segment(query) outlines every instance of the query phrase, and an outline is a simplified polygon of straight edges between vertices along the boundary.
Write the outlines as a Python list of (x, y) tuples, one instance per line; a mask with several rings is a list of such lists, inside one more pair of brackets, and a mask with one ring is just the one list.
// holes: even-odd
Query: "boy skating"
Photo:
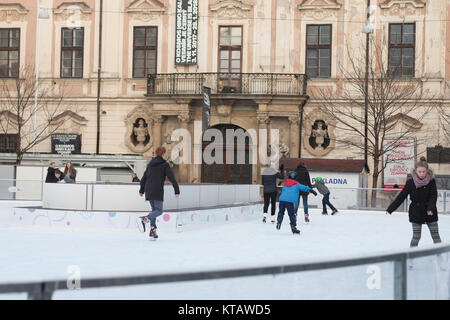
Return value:
[(333, 206), (329, 200), (330, 195), (330, 191), (329, 190), (325, 185), (324, 180), (320, 177), (316, 177), (315, 180), (314, 184), (312, 184), (312, 187), (317, 189), (323, 196), (322, 202), (323, 206), (323, 210), (321, 214), (326, 215), (328, 214), (327, 209), (327, 205), (329, 206), (332, 211), (331, 215), (333, 215), (339, 211)]
[(294, 235), (300, 233), (296, 226), (296, 221), (295, 206), (298, 205), (299, 193), (301, 191), (309, 193), (317, 194), (312, 188), (305, 186), (301, 184), (295, 180), (296, 175), (295, 172), (290, 172), (288, 178), (284, 183), (281, 194), (279, 198), (279, 206), (278, 221), (276, 227), (279, 230), (281, 226), (284, 215), (285, 209), (287, 209), (290, 220), (291, 229)]

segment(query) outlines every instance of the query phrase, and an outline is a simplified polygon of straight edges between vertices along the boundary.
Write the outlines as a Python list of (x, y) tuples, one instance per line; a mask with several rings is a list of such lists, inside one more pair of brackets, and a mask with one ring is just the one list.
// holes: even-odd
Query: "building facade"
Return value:
[[(365, 35), (361, 32), (366, 20), (366, 1), (356, 0), (126, 0), (86, 0), (82, 1), (42, 0), (40, 6), (49, 16), (39, 18), (38, 1), (3, 0), (0, 4), (0, 77), (5, 81), (13, 81), (25, 66), (36, 66), (36, 46), (39, 41), (39, 78), (42, 86), (54, 87), (63, 83), (67, 87), (64, 100), (71, 108), (60, 113), (55, 121), (62, 123), (56, 133), (76, 135), (80, 141), (80, 152), (86, 154), (138, 154), (151, 159), (156, 147), (162, 145), (170, 150), (177, 144), (170, 136), (175, 129), (184, 128), (195, 138), (196, 123), (202, 120), (203, 85), (211, 88), (210, 126), (221, 131), (228, 129), (279, 129), (280, 151), (286, 158), (363, 159), (362, 151), (339, 145), (341, 131), (316, 108), (320, 102), (314, 99), (313, 88), (330, 88), (338, 98), (346, 86), (340, 66), (348, 64), (351, 59), (345, 49), (348, 44), (361, 48)], [(450, 94), (450, 2), (439, 0), (372, 0), (373, 39), (379, 43), (398, 35), (400, 39), (395, 45), (385, 44), (389, 61), (401, 61), (400, 76), (421, 81), (423, 87), (439, 96), (443, 107), (448, 109)], [(205, 182), (234, 183), (258, 183), (260, 164), (174, 164), (174, 171), (183, 183), (195, 179)], [(420, 138), (421, 143), (416, 145), (416, 155), (426, 155), (427, 147), (449, 144), (438, 125), (440, 113), (435, 109), (421, 122), (412, 115), (395, 115), (392, 125), (414, 127), (413, 135)], [(11, 152), (14, 136), (12, 131), (10, 135), (2, 135), (2, 152)], [(50, 137), (36, 146), (36, 152), (52, 152)], [(255, 136), (241, 146), (246, 153), (264, 137)], [(190, 149), (205, 148), (200, 137), (190, 140)], [(97, 108), (98, 72), (101, 62), (100, 113)], [(438, 169), (443, 173), (450, 170), (448, 165), (440, 165)], [(3, 111), (2, 117), (11, 116)]]

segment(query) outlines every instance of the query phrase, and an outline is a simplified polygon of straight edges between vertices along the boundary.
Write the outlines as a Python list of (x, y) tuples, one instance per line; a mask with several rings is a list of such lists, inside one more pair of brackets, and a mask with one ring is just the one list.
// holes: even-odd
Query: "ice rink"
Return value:
[[(261, 220), (250, 221), (174, 233), (161, 233), (158, 241), (148, 241), (148, 233), (121, 231), (102, 232), (68, 231), (39, 227), (0, 227), (0, 283), (67, 279), (69, 266), (78, 266), (82, 278), (103, 277), (124, 275), (169, 273), (299, 263), (304, 261), (336, 259), (408, 249), (412, 230), (406, 213), (395, 213), (390, 216), (382, 212), (369, 212), (341, 211), (335, 216), (322, 216), (316, 208), (310, 213), (311, 221), (307, 226), (301, 219), (298, 226), (301, 231), (300, 236), (291, 234), (287, 214), (281, 230), (276, 230), (273, 223), (262, 224)], [(286, 287), (287, 297), (270, 295), (270, 291), (261, 292), (258, 286), (251, 287), (252, 282), (262, 283), (261, 279), (278, 278), (280, 286), (284, 282), (293, 283), (290, 275), (256, 277), (246, 279), (214, 280), (218, 283), (226, 281), (227, 290), (217, 292), (217, 296), (211, 298), (241, 299), (331, 298), (362, 298), (357, 291), (346, 293), (345, 285), (351, 285), (352, 280), (359, 279), (358, 287), (366, 287), (367, 266), (352, 275), (352, 267), (330, 272), (326, 271), (307, 272), (313, 275), (302, 291), (293, 293)], [(194, 287), (189, 288), (189, 283), (178, 283), (138, 286), (121, 288), (91, 289), (76, 291), (58, 291), (54, 298), (85, 299), (209, 299), (208, 292), (193, 288), (204, 285), (208, 282), (198, 280)], [(382, 290), (370, 292), (368, 298), (386, 298), (392, 291), (391, 285), (392, 271), (383, 275), (386, 285)], [(310, 288), (326, 289), (328, 282), (335, 280), (343, 282), (332, 285), (343, 290), (341, 296), (330, 296), (337, 293), (330, 289), (329, 295), (315, 296)], [(442, 242), (450, 242), (450, 217), (440, 215), (439, 224)], [(422, 238), (419, 246), (424, 247), (432, 244), (428, 228), (423, 226)], [(0, 295), (0, 298), (24, 298), (24, 295)], [(298, 275), (295, 280), (300, 282), (302, 275)], [(212, 283), (213, 289), (221, 286)], [(388, 270), (389, 265), (379, 267)]]

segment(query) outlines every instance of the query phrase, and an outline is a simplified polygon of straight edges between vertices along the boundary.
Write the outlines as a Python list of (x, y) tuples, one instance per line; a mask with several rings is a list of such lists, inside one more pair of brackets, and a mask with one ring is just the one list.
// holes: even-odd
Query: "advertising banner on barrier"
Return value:
[(396, 184), (399, 188), (403, 188), (406, 182), (407, 176), (410, 173), (414, 166), (415, 154), (415, 139), (385, 139), (383, 145), (385, 152), (383, 156), (383, 163), (387, 163), (386, 167), (383, 172), (384, 178), (384, 188), (393, 188)]

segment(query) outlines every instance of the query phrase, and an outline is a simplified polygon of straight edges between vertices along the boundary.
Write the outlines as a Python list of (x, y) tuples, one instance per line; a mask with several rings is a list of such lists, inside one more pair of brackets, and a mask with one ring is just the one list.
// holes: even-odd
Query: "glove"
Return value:
[(310, 193), (311, 193), (315, 196), (317, 196), (317, 192), (316, 192), (312, 189), (311, 188)]

